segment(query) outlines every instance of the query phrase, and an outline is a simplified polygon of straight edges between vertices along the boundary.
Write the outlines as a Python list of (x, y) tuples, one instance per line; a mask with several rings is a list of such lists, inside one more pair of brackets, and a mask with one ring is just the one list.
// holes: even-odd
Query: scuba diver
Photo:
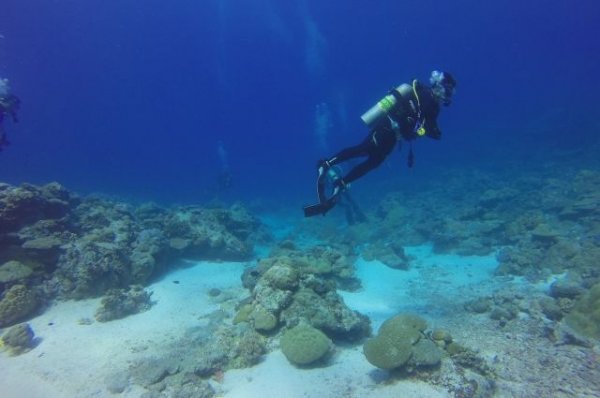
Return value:
[[(331, 158), (319, 160), (317, 165), (318, 171), (317, 188), (319, 203), (304, 207), (304, 217), (324, 215), (339, 202), (340, 195), (353, 182), (379, 166), (392, 151), (397, 142), (407, 141), (410, 146), (407, 160), (409, 168), (413, 166), (414, 160), (411, 142), (420, 137), (426, 136), (437, 140), (441, 139), (441, 132), (437, 124), (437, 118), (440, 111), (440, 105), (450, 106), (457, 82), (450, 73), (435, 70), (431, 74), (429, 87), (414, 79), (411, 84), (402, 84), (393, 90), (360, 117), (369, 128), (369, 133), (362, 143), (342, 150)], [(325, 192), (328, 172), (333, 166), (357, 157), (368, 158), (353, 168), (344, 176), (335, 180), (331, 189), (331, 195), (327, 196)]]
[(3, 125), (5, 116), (10, 116), (14, 123), (18, 122), (17, 112), (19, 109), (20, 103), (20, 99), (9, 91), (8, 79), (4, 79), (0, 78), (0, 153), (2, 149), (10, 144), (7, 138), (7, 135)]

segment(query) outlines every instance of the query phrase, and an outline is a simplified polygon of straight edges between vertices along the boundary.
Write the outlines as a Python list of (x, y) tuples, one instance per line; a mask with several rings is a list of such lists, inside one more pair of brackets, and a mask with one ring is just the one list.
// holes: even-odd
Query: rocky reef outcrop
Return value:
[(41, 186), (26, 184), (18, 186), (0, 184), (0, 328), (25, 319), (46, 302), (54, 298), (73, 298), (78, 299), (102, 295), (109, 290), (126, 288), (131, 285), (143, 285), (183, 260), (248, 260), (253, 253), (253, 244), (259, 236), (264, 237), (260, 222), (242, 206), (208, 209), (197, 206), (186, 206), (164, 208), (151, 204), (136, 206), (121, 202), (93, 196), (82, 198), (72, 193), (56, 182)]
[(35, 335), (30, 325), (26, 323), (22, 323), (11, 327), (5, 334), (0, 337), (0, 348), (6, 348), (9, 354), (14, 356), (19, 355), (28, 351), (35, 347), (36, 342), (35, 339)]
[[(324, 357), (329, 352), (330, 342), (356, 342), (370, 335), (370, 322), (367, 317), (347, 307), (341, 297), (337, 292), (337, 288), (346, 284), (348, 280), (353, 278), (351, 264), (341, 252), (331, 247), (319, 246), (301, 250), (286, 245), (277, 249), (268, 257), (260, 260), (255, 268), (248, 268), (242, 278), (245, 285), (250, 291), (251, 296), (239, 304), (234, 323), (247, 323), (256, 331), (266, 336), (274, 336), (282, 333), (282, 348), (292, 363), (299, 365), (308, 365)], [(309, 344), (315, 350), (299, 349), (303, 344)], [(310, 355), (300, 355), (299, 352), (307, 353), (310, 350)]]
[(101, 300), (100, 308), (96, 311), (95, 318), (101, 322), (105, 322), (118, 319), (150, 309), (153, 304), (151, 297), (152, 293), (145, 290), (139, 285), (134, 285), (127, 289), (110, 289)]

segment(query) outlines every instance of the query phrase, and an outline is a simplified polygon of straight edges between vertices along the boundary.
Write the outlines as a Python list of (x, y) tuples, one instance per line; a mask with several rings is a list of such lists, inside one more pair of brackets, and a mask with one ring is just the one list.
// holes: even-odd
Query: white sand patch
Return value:
[(491, 291), (493, 287), (492, 278), (497, 262), (494, 256), (474, 256), (440, 255), (432, 254), (430, 246), (406, 247), (406, 253), (414, 258), (408, 270), (393, 269), (377, 261), (367, 261), (360, 259), (356, 264), (356, 275), (362, 282), (363, 289), (357, 292), (340, 292), (348, 306), (366, 315), (371, 319), (375, 331), (385, 319), (402, 312), (413, 312), (425, 317), (429, 314), (434, 319), (451, 310), (452, 306), (460, 305), (470, 297), (480, 295), (483, 290)]
[(451, 397), (445, 390), (437, 389), (422, 382), (408, 381), (399, 381), (392, 384), (384, 384), (385, 374), (372, 366), (364, 359), (361, 347), (339, 350), (327, 367), (308, 369), (299, 369), (290, 364), (282, 353), (278, 350), (268, 355), (264, 362), (250, 369), (227, 371), (222, 387), (224, 393), (223, 397), (234, 398), (355, 398), (361, 397), (380, 398), (415, 397), (424, 398), (434, 398)]
[[(104, 378), (115, 370), (127, 369), (128, 365), (142, 352), (144, 356), (148, 356), (169, 342), (180, 337), (185, 330), (199, 323), (198, 318), (215, 310), (218, 306), (208, 299), (208, 289), (216, 287), (223, 289), (240, 285), (240, 277), (244, 265), (239, 263), (212, 263), (204, 262), (192, 267), (175, 271), (148, 288), (153, 294), (152, 299), (157, 302), (149, 311), (106, 323), (95, 322), (90, 325), (80, 325), (80, 319), (92, 319), (99, 305), (100, 299), (62, 302), (49, 309), (42, 315), (29, 322), (36, 335), (41, 341), (37, 347), (28, 353), (12, 358), (0, 354), (0, 389), (2, 398), (75, 397), (115, 397), (106, 390)], [(139, 397), (140, 391), (134, 387), (119, 396), (124, 397)]]

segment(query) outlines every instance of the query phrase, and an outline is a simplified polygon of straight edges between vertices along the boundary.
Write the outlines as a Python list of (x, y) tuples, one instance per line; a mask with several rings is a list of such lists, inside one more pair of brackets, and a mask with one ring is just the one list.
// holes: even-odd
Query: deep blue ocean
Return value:
[[(22, 99), (19, 124), (4, 123), (12, 145), (0, 154), (0, 181), (16, 184), (57, 181), (76, 192), (114, 195), (134, 200), (167, 203), (201, 203), (213, 200), (275, 202), (293, 209), (316, 200), (314, 186), (316, 160), (362, 140), (368, 131), (359, 116), (392, 88), (415, 77), (426, 82), (432, 69), (449, 71), (459, 80), (453, 105), (442, 111), (439, 121), (443, 134), (442, 141), (420, 140), (415, 144), (415, 168), (406, 168), (406, 151), (394, 153), (385, 164), (355, 185), (359, 196), (379, 181), (395, 180), (407, 187), (448, 170), (499, 169), (519, 161), (551, 162), (557, 152), (581, 153), (598, 139), (600, 106), (600, 4), (595, 0), (563, 1), (556, 0), (502, 1), (341, 1), (212, 0), (196, 1), (3, 0), (0, 6), (0, 77), (9, 79), (12, 91)], [(218, 178), (224, 171), (231, 174), (231, 186), (223, 187)], [(594, 156), (574, 156), (581, 163)]]

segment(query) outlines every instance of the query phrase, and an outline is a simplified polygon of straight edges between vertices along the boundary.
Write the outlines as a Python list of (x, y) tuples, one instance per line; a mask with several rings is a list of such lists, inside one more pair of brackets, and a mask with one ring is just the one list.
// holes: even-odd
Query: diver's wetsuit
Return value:
[(371, 170), (379, 166), (392, 151), (397, 143), (396, 133), (391, 128), (383, 129), (373, 130), (361, 144), (344, 149), (330, 159), (328, 162), (332, 166), (350, 159), (360, 157), (368, 157), (365, 161), (359, 164), (343, 177), (344, 183), (348, 184), (363, 176)]
[[(362, 157), (367, 157), (367, 159), (350, 170), (342, 179), (344, 184), (348, 184), (356, 180), (381, 164), (392, 151), (400, 137), (407, 141), (412, 141), (418, 137), (415, 131), (417, 123), (422, 123), (429, 138), (440, 139), (441, 134), (436, 120), (440, 110), (439, 103), (434, 97), (430, 88), (416, 82), (416, 88), (419, 98), (419, 102), (411, 89), (398, 97), (398, 103), (390, 114), (390, 118), (384, 118), (381, 123), (373, 128), (367, 137), (361, 144), (344, 149), (327, 161), (330, 167), (353, 158)], [(397, 124), (396, 129), (392, 128), (392, 118)]]

